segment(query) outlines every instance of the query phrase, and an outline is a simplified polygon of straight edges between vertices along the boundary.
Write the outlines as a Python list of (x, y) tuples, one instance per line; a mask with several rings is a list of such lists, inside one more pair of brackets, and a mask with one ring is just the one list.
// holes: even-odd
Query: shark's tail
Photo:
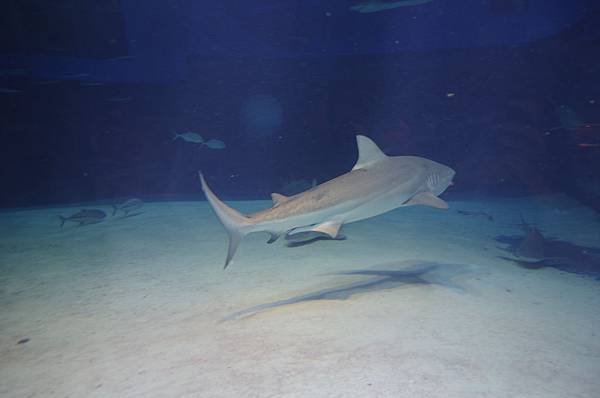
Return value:
[(229, 236), (229, 243), (228, 252), (224, 268), (227, 268), (237, 249), (243, 237), (249, 232), (246, 227), (251, 225), (250, 219), (241, 213), (222, 202), (211, 190), (208, 186), (201, 172), (199, 174), (203, 190), (211, 207), (226, 230)]

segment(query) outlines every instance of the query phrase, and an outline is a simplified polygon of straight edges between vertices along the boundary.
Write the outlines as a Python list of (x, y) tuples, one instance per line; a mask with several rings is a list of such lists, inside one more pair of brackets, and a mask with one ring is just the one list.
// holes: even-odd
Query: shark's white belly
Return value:
[(405, 186), (398, 186), (386, 192), (381, 193), (375, 197), (362, 198), (345, 202), (316, 211), (279, 220), (274, 220), (262, 223), (256, 226), (258, 230), (264, 230), (279, 233), (286, 232), (290, 230), (331, 221), (336, 221), (343, 224), (370, 218), (385, 213), (401, 206), (419, 191), (414, 186), (409, 189)]
[(380, 197), (360, 205), (339, 216), (347, 223), (362, 220), (380, 215), (400, 207), (415, 195), (419, 191), (415, 189), (408, 191), (396, 188), (379, 196)]
[(323, 222), (333, 220), (339, 220), (346, 221), (340, 218), (340, 216), (347, 213), (361, 204), (350, 202), (339, 203), (340, 204), (308, 213), (277, 220), (268, 221), (255, 225), (253, 229), (260, 231), (267, 231), (275, 233), (281, 233), (301, 227), (323, 223)]

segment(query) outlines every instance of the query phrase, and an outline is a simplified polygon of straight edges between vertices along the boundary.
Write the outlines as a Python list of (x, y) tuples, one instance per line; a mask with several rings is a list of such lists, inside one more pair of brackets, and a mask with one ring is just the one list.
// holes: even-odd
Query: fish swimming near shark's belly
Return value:
[(337, 237), (342, 225), (348, 223), (376, 216), (402, 206), (417, 205), (425, 205), (445, 209), (449, 206), (438, 197), (450, 185), (455, 174), (454, 170), (437, 162), (414, 156), (386, 156), (372, 140), (362, 135), (357, 135), (358, 160), (351, 171), (293, 196), (287, 197), (276, 193), (272, 193), (273, 207), (246, 216), (222, 202), (210, 189), (201, 172), (200, 177), (203, 190), (211, 207), (229, 235), (229, 246), (225, 264), (225, 268), (229, 265), (243, 237), (252, 232), (267, 232), (272, 236), (267, 243), (273, 243), (279, 236), (309, 231), (333, 238)]

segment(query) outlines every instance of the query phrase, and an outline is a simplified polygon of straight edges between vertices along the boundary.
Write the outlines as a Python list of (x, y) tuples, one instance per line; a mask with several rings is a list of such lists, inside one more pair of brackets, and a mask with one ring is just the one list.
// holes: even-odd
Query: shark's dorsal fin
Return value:
[(360, 169), (387, 158), (387, 157), (373, 141), (369, 138), (365, 136), (361, 135), (356, 136), (358, 148), (358, 159), (352, 170)]
[(281, 194), (276, 193), (272, 193), (271, 196), (273, 202), (273, 206), (276, 206), (284, 202), (290, 198), (286, 196)]

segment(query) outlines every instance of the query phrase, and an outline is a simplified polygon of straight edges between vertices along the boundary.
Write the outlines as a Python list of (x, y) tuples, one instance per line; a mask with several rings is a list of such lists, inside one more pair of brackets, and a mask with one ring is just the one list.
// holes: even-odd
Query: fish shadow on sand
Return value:
[(399, 261), (377, 265), (369, 269), (362, 269), (338, 272), (332, 275), (361, 275), (367, 277), (355, 282), (338, 285), (304, 294), (294, 296), (284, 299), (258, 305), (234, 312), (221, 320), (230, 321), (250, 317), (270, 309), (304, 302), (322, 300), (346, 300), (355, 295), (396, 288), (409, 285), (439, 285), (459, 291), (463, 293), (465, 288), (454, 282), (454, 278), (473, 272), (471, 266), (459, 264), (443, 264), (434, 262), (412, 261)]
[(537, 269), (545, 267), (552, 267), (562, 271), (590, 276), (600, 281), (600, 248), (581, 246), (565, 241), (544, 237), (538, 229), (533, 229), (522, 236), (511, 236), (501, 235), (496, 237), (495, 240), (508, 246), (501, 248), (512, 256), (511, 257), (499, 256), (505, 260), (512, 261), (521, 267), (529, 269)]
[(129, 218), (137, 216), (143, 214), (143, 212), (138, 212), (136, 213), (128, 213), (124, 215), (116, 217), (115, 218), (115, 219), (120, 220)]

